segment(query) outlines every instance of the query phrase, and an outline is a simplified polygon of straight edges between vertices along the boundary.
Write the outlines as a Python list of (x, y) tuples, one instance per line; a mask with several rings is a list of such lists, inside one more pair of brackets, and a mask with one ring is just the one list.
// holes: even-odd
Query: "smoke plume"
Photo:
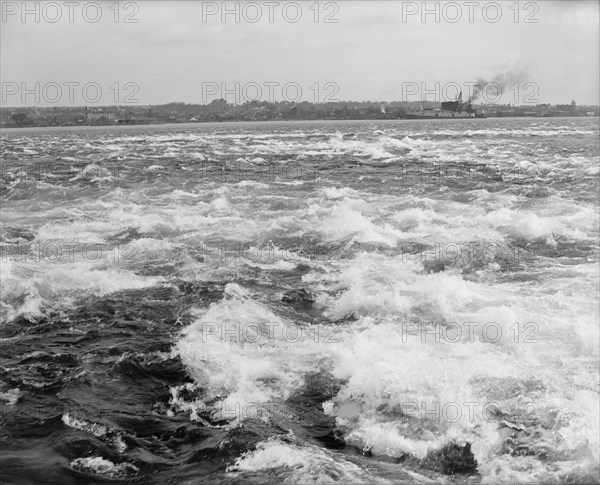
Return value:
[(506, 92), (506, 88), (516, 82), (524, 82), (529, 80), (529, 74), (527, 69), (522, 67), (514, 67), (496, 75), (490, 80), (486, 80), (482, 78), (478, 78), (472, 94), (467, 101), (471, 103), (477, 100), (485, 88), (487, 96), (495, 98)]

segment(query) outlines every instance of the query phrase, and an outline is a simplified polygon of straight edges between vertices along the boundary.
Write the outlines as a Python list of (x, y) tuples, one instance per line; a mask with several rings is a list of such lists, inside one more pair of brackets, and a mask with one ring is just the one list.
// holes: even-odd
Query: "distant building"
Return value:
[(104, 124), (110, 124), (114, 123), (116, 117), (114, 112), (102, 111), (87, 111), (87, 122), (91, 124), (98, 124), (99, 120)]
[(102, 116), (94, 121), (92, 124), (100, 126), (104, 126), (113, 124), (114, 120), (115, 119), (111, 120), (105, 116)]
[(24, 113), (17, 113), (12, 115), (11, 120), (13, 125), (18, 126), (30, 126), (33, 124), (31, 119)]

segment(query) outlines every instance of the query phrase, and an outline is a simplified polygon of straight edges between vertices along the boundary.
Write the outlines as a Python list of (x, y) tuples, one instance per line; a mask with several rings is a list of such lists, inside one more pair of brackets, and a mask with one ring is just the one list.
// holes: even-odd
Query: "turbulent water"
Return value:
[(132, 482), (147, 483), (402, 483), (597, 482), (599, 467), (599, 225), (598, 210), (599, 152), (597, 119), (491, 119), (444, 121), (249, 123), (93, 128), (8, 130), (2, 134), (2, 220), (0, 479), (3, 483), (54, 483)]

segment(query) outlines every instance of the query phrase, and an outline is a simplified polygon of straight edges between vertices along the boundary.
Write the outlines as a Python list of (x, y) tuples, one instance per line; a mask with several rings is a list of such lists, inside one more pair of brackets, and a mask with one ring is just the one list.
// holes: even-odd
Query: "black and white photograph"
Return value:
[(596, 0), (264, 0), (0, 0), (0, 485), (136, 484), (149, 485), (375, 484), (380, 485), (600, 484), (600, 1)]

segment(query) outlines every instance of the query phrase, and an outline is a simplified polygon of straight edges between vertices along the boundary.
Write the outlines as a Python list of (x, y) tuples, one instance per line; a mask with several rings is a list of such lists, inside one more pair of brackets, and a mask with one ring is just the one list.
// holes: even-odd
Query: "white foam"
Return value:
[(139, 276), (130, 271), (114, 266), (107, 266), (105, 256), (99, 262), (77, 261), (69, 262), (68, 256), (59, 264), (43, 259), (38, 262), (33, 261), (24, 263), (9, 260), (1, 265), (2, 285), (0, 292), (2, 299), (2, 318), (9, 321), (20, 315), (30, 318), (40, 317), (45, 306), (60, 307), (69, 307), (77, 297), (83, 294), (98, 296), (125, 289), (143, 288), (153, 286), (163, 281), (163, 277), (153, 277)]
[[(234, 283), (230, 283), (225, 287), (226, 296), (222, 301), (212, 304), (202, 316), (183, 331), (182, 337), (177, 344), (177, 349), (185, 366), (200, 385), (206, 389), (205, 401), (218, 398), (213, 406), (215, 415), (238, 420), (248, 407), (284, 399), (295, 389), (302, 384), (302, 374), (312, 367), (312, 350), (308, 348), (297, 353), (298, 346), (286, 340), (287, 327), (294, 327), (293, 323), (283, 321), (263, 305), (252, 300), (245, 289)], [(293, 328), (288, 334), (294, 338), (297, 334)], [(290, 353), (286, 349), (297, 351)]]
[(227, 473), (235, 476), (241, 472), (271, 471), (277, 473), (278, 480), (282, 483), (315, 483), (324, 484), (331, 483), (356, 484), (361, 483), (388, 484), (393, 483), (389, 480), (377, 477), (353, 463), (316, 446), (308, 445), (300, 446), (274, 438), (258, 444), (256, 450), (246, 453), (236, 460), (234, 464), (227, 468)]
[(100, 457), (87, 457), (83, 458), (77, 458), (71, 462), (71, 467), (75, 469), (100, 475), (104, 475), (110, 477), (123, 477), (132, 473), (136, 474), (139, 470), (139, 468), (132, 464), (124, 462), (117, 465), (111, 461)]

